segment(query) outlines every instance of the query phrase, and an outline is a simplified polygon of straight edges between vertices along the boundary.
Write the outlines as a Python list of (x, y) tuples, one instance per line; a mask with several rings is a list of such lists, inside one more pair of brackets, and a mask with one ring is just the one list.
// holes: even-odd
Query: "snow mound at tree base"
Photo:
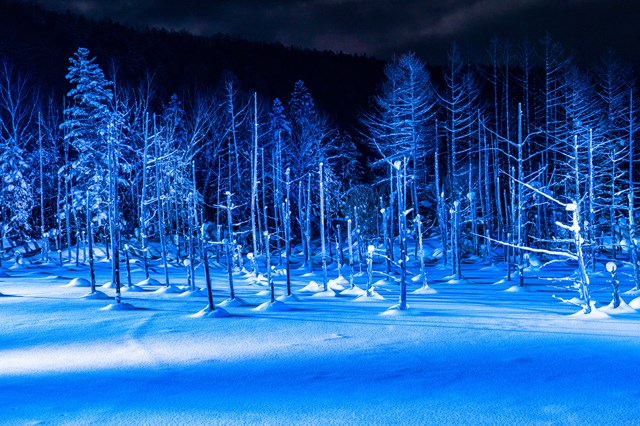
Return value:
[(329, 279), (327, 283), (329, 289), (340, 292), (341, 291), (345, 290), (345, 287), (335, 279)]
[(631, 308), (640, 310), (640, 297), (638, 297), (634, 299), (628, 304)]
[(449, 284), (467, 284), (470, 282), (464, 278), (457, 279), (456, 280), (455, 275), (449, 275), (435, 280), (438, 282), (441, 282)]
[(591, 312), (587, 314), (584, 308), (578, 312), (573, 314), (569, 315), (569, 317), (581, 319), (605, 319), (612, 318), (608, 314), (599, 310), (595, 306), (595, 302), (591, 302)]
[(301, 300), (298, 296), (294, 294), (288, 295), (284, 294), (286, 295), (283, 295), (276, 297), (276, 300), (287, 303), (288, 302), (300, 302)]
[(178, 296), (187, 298), (192, 297), (208, 297), (208, 296), (207, 292), (202, 289), (198, 288), (194, 289), (196, 290), (187, 290), (179, 294)]
[(452, 279), (447, 280), (446, 283), (449, 284), (455, 285), (458, 284), (469, 284), (469, 282), (468, 280), (463, 278), (459, 279), (452, 278)]
[(501, 272), (504, 270), (500, 268), (499, 268), (493, 264), (490, 265), (482, 267), (479, 269), (480, 271), (489, 272)]
[(0, 278), (9, 278), (12, 276), (3, 271), (0, 271)]
[(192, 318), (227, 318), (233, 316), (229, 312), (217, 306), (214, 310), (210, 310), (208, 306), (195, 314), (189, 316)]
[(414, 316), (420, 313), (414, 310), (410, 310), (407, 304), (405, 309), (400, 309), (400, 304), (396, 304), (379, 314), (382, 316)]
[(425, 287), (421, 287), (411, 292), (413, 294), (420, 294), (424, 295), (427, 294), (434, 294), (439, 293), (434, 288), (427, 286)]
[(344, 286), (349, 284), (349, 281), (341, 275), (338, 276), (338, 277), (332, 280), (330, 280), (330, 282), (332, 281), (336, 284)]
[(158, 289), (153, 292), (155, 294), (179, 294), (183, 293), (184, 290), (174, 285), (168, 285), (170, 286), (165, 286)]
[(153, 278), (149, 278), (144, 280), (143, 280), (136, 284), (138, 286), (147, 286), (145, 285), (154, 286), (161, 286), (162, 284), (157, 280)]
[(137, 308), (132, 305), (128, 303), (112, 303), (100, 309), (102, 311), (121, 311), (136, 310)]
[(218, 306), (223, 307), (239, 307), (250, 306), (247, 302), (240, 298), (235, 298), (231, 299), (227, 299), (220, 303)]
[(63, 286), (66, 287), (91, 287), (91, 282), (88, 280), (84, 278), (74, 278), (67, 284)]
[(257, 307), (252, 310), (258, 312), (284, 312), (292, 309), (284, 303), (277, 300), (273, 302), (269, 301), (263, 303)]
[(315, 297), (319, 298), (326, 297), (334, 297), (337, 295), (336, 294), (330, 287), (328, 290), (324, 291), (322, 291), (312, 294), (311, 297)]
[(100, 300), (109, 299), (113, 298), (109, 296), (104, 293), (99, 291), (95, 291), (94, 293), (90, 293), (81, 297), (84, 299), (93, 300)]
[(301, 293), (315, 293), (324, 291), (324, 287), (320, 285), (314, 281), (312, 281), (307, 285), (297, 292)]
[(368, 291), (364, 291), (366, 292), (354, 300), (357, 302), (361, 302), (379, 300), (385, 300), (384, 297), (379, 294), (375, 291), (373, 287)]
[(22, 263), (17, 263), (17, 262), (8, 268), (10, 270), (21, 270), (28, 269), (27, 265)]
[(143, 292), (145, 291), (142, 287), (135, 285), (131, 285), (133, 286), (125, 286), (120, 289), (124, 292)]
[(503, 291), (506, 291), (504, 292), (517, 293), (526, 293), (531, 291), (532, 290), (525, 286), (514, 285)]
[(361, 296), (365, 294), (366, 294), (366, 290), (364, 290), (358, 287), (359, 286), (354, 286), (353, 288), (349, 288), (344, 290), (339, 293), (340, 296)]
[(599, 312), (603, 312), (609, 315), (632, 314), (637, 313), (636, 309), (630, 306), (621, 298), (620, 301), (620, 305), (616, 308), (613, 307), (613, 301), (610, 302), (610, 304), (604, 307), (598, 308)]

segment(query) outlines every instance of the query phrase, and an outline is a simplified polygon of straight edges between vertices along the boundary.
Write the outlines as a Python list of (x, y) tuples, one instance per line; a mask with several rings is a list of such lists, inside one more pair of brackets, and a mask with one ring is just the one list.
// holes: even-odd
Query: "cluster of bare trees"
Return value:
[[(362, 169), (352, 137), (340, 130), (318, 108), (303, 82), (297, 82), (288, 102), (262, 100), (258, 94), (243, 92), (233, 78), (226, 79), (217, 91), (186, 92), (166, 100), (156, 99), (152, 76), (136, 86), (119, 85), (116, 68), (107, 77), (87, 49), (80, 48), (69, 62), (69, 91), (61, 108), (54, 99), (37, 92), (5, 62), (0, 72), (0, 153), (2, 169), (0, 221), (3, 239), (36, 237), (42, 242), (43, 258), (48, 259), (51, 244), (59, 250), (57, 261), (83, 261), (84, 246), (99, 238), (114, 259), (113, 281), (120, 285), (118, 255), (123, 249), (123, 235), (143, 259), (148, 280), (150, 255), (190, 266), (191, 285), (195, 289), (193, 265), (210, 249), (216, 261), (228, 256), (228, 267), (242, 267), (246, 252), (256, 278), (272, 247), (289, 268), (292, 247), (298, 247), (309, 270), (319, 253), (327, 291), (327, 263), (342, 251), (345, 228), (355, 262), (362, 264), (371, 242), (384, 260), (387, 275), (399, 274), (402, 291), (400, 309), (406, 308), (406, 261), (411, 254), (422, 265), (423, 287), (427, 287), (422, 238), (429, 233), (439, 234), (445, 263), (450, 266), (455, 280), (463, 277), (462, 257), (474, 254), (494, 262), (499, 255), (524, 286), (525, 251), (565, 255), (593, 269), (601, 258), (614, 259), (627, 247), (638, 277), (634, 211), (635, 88), (631, 71), (609, 54), (589, 70), (578, 66), (549, 37), (535, 48), (527, 43), (517, 48), (492, 41), (488, 64), (478, 67), (467, 64), (456, 47), (451, 48), (448, 64), (434, 77), (414, 54), (404, 54), (389, 63), (380, 87), (353, 138), (376, 153)], [(157, 254), (149, 241), (160, 242)]]
[(451, 50), (447, 66), (443, 68), (442, 84), (436, 84), (420, 60), (411, 54), (402, 56), (388, 65), (382, 90), (374, 99), (372, 111), (363, 117), (364, 135), (380, 154), (377, 169), (381, 187), (388, 185), (384, 206), (387, 252), (393, 256), (393, 235), (399, 235), (400, 253), (405, 251), (406, 217), (420, 218), (423, 204), (431, 207), (423, 212), (437, 223), (444, 251), (444, 262), (450, 265), (455, 279), (462, 278), (461, 258), (467, 255), (484, 256), (488, 262), (496, 260), (490, 245), (498, 244), (507, 263), (508, 279), (514, 269), (520, 285), (524, 285), (525, 251), (534, 251), (544, 255), (559, 255), (578, 261), (583, 277), (580, 290), (588, 302), (586, 269), (594, 270), (598, 262), (617, 258), (623, 246), (627, 249), (635, 269), (634, 276), (638, 284), (637, 252), (634, 240), (634, 142), (636, 130), (635, 88), (632, 73), (609, 53), (591, 69), (580, 68), (552, 39), (546, 38), (537, 50), (527, 44), (515, 49), (506, 44), (491, 43), (490, 65), (478, 68), (466, 64), (455, 47)]

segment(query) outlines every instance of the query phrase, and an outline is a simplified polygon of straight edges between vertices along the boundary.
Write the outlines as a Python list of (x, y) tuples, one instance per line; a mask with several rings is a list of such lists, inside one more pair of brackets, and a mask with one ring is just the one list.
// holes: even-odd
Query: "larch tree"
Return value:
[(35, 120), (33, 103), (29, 93), (26, 79), (17, 73), (9, 63), (3, 62), (0, 66), (0, 172), (2, 177), (0, 181), (0, 239), (9, 238), (25, 239), (31, 227), (30, 223), (31, 211), (34, 205), (33, 192), (33, 183), (27, 177), (28, 166), (27, 161), (26, 145), (31, 136), (31, 126)]

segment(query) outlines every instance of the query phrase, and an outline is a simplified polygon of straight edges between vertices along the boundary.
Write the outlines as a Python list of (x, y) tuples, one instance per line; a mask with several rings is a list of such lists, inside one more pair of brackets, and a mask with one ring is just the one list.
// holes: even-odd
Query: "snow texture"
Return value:
[[(638, 383), (631, 367), (640, 357), (638, 337), (640, 297), (612, 311), (610, 287), (606, 278), (592, 277), (592, 298), (603, 307), (586, 316), (575, 303), (562, 303), (577, 295), (568, 279), (576, 269), (563, 261), (527, 274), (525, 293), (508, 293), (514, 281), (493, 285), (497, 275), (479, 262), (463, 265), (465, 280), (456, 285), (447, 285), (447, 268), (426, 268), (436, 294), (413, 294), (422, 284), (409, 283), (408, 310), (397, 309), (399, 285), (392, 281), (384, 285), (384, 300), (368, 296), (362, 303), (351, 297), (312, 297), (315, 293), (300, 291), (310, 283), (298, 269), (291, 275), (294, 296), (284, 297), (286, 276), (275, 276), (277, 303), (270, 303), (267, 296), (257, 296), (251, 282), (237, 282), (237, 298), (229, 302), (227, 270), (219, 267), (211, 268), (215, 311), (209, 311), (206, 292), (200, 291), (182, 297), (174, 292), (123, 292), (121, 304), (114, 303), (115, 289), (101, 289), (111, 301), (84, 297), (88, 288), (69, 286), (69, 268), (35, 264), (0, 280), (0, 290), (11, 297), (0, 298), (0, 384), (0, 424), (203, 424), (276, 425), (344, 424), (355, 425), (460, 424), (489, 425), (526, 424), (639, 424)], [(186, 270), (172, 266), (170, 279), (177, 290), (186, 284)], [(110, 264), (96, 262), (98, 283), (110, 280)], [(145, 277), (141, 264), (132, 264), (134, 283)], [(159, 277), (164, 275), (159, 259), (151, 262)], [(196, 285), (204, 286), (203, 270), (197, 269)], [(366, 275), (355, 278), (359, 289), (366, 286)], [(88, 267), (81, 265), (76, 275), (88, 275)], [(631, 287), (626, 277), (622, 277), (621, 291)], [(338, 271), (328, 270), (330, 278), (335, 279)]]

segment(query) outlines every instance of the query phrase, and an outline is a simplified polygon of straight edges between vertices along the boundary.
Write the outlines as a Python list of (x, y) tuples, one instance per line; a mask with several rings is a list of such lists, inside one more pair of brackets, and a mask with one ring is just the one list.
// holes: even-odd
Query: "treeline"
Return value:
[(251, 92), (255, 91), (267, 98), (287, 98), (295, 81), (303, 80), (313, 93), (321, 109), (331, 112), (333, 119), (344, 128), (353, 124), (354, 112), (366, 107), (368, 97), (373, 91), (382, 74), (384, 63), (373, 58), (328, 52), (286, 47), (281, 45), (246, 41), (221, 34), (211, 37), (201, 37), (185, 33), (152, 28), (134, 28), (106, 20), (97, 21), (70, 13), (62, 14), (45, 10), (35, 3), (15, 2), (11, 0), (0, 0), (0, 58), (9, 61), (47, 94), (54, 93), (61, 98), (68, 90), (64, 80), (59, 77), (65, 74), (69, 58), (79, 46), (87, 47), (99, 58), (105, 72), (112, 78), (117, 78), (121, 85), (135, 85), (149, 74), (154, 76), (156, 94), (160, 104), (164, 102), (174, 93), (214, 88), (230, 73), (244, 89)]
[[(250, 251), (254, 271), (257, 257), (273, 247), (288, 260), (288, 244), (298, 244), (310, 269), (319, 243), (323, 269), (344, 241), (352, 238), (356, 247), (355, 261), (364, 261), (369, 243), (384, 252), (389, 275), (399, 271), (405, 289), (406, 259), (410, 254), (425, 263), (420, 243), (411, 254), (407, 241), (433, 234), (440, 238), (444, 260), (458, 279), (464, 275), (462, 258), (471, 255), (507, 260), (508, 275), (514, 272), (523, 286), (528, 252), (576, 259), (583, 270), (583, 297), (588, 301), (586, 270), (602, 260), (629, 253), (637, 286), (639, 274), (635, 243), (636, 101), (634, 74), (611, 54), (595, 61), (591, 68), (580, 67), (549, 36), (536, 45), (511, 46), (494, 40), (489, 46), (487, 65), (471, 66), (453, 45), (447, 66), (430, 72), (415, 54), (401, 55), (386, 65), (383, 78), (367, 109), (353, 112), (360, 124), (347, 133), (318, 108), (311, 91), (299, 80), (286, 98), (272, 98), (247, 89), (229, 74), (214, 89), (187, 89), (163, 99), (160, 83), (152, 74), (135, 84), (120, 80), (117, 70), (107, 74), (87, 49), (79, 48), (71, 59), (66, 78), (69, 90), (61, 106), (57, 98), (38, 91), (6, 61), (0, 70), (1, 165), (0, 216), (3, 238), (36, 237), (69, 250), (95, 238), (110, 242), (114, 257), (121, 247), (119, 236), (135, 239), (147, 254), (149, 239), (160, 240), (165, 260), (170, 246), (176, 261), (203, 251), (204, 241), (226, 242), (233, 263), (241, 266), (243, 255)], [(362, 159), (357, 146), (366, 146), (370, 154)]]

